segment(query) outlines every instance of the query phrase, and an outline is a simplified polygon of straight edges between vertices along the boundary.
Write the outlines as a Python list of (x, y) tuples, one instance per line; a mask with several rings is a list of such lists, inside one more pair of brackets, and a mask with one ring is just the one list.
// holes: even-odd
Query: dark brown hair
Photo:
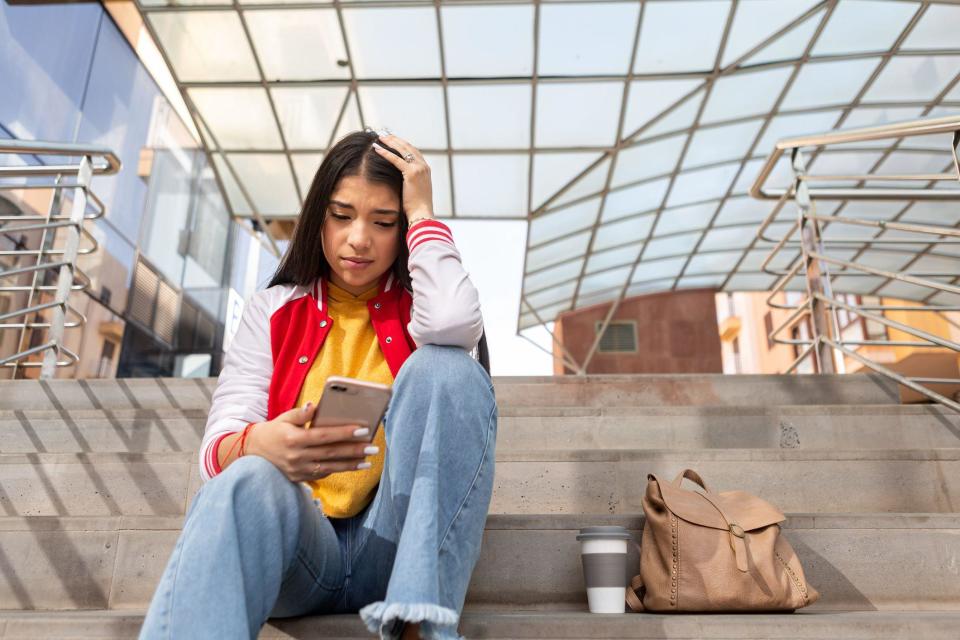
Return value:
[[(371, 130), (352, 132), (340, 139), (325, 155), (313, 179), (297, 220), (291, 241), (267, 287), (283, 284), (310, 285), (317, 277), (330, 278), (330, 267), (322, 250), (317, 250), (330, 199), (342, 177), (358, 176), (368, 181), (386, 185), (397, 195), (401, 208), (399, 219), (399, 248), (397, 258), (390, 268), (397, 282), (407, 290), (413, 291), (408, 266), (408, 249), (406, 244), (407, 218), (402, 209), (402, 197), (403, 177), (400, 171), (377, 153), (372, 147), (373, 142), (378, 140), (378, 134)], [(484, 332), (478, 346), (478, 359), (489, 374), (489, 356)], [(399, 157), (399, 153), (381, 141), (379, 144)]]

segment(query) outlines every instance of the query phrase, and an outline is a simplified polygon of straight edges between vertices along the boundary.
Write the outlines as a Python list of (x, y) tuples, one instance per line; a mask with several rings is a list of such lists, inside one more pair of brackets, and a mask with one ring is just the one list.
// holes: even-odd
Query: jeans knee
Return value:
[(419, 389), (427, 388), (435, 390), (462, 390), (466, 387), (476, 386), (488, 389), (492, 387), (490, 379), (479, 363), (460, 347), (427, 344), (420, 347), (410, 355), (401, 368), (395, 382), (395, 386), (403, 386), (408, 380)]
[(259, 508), (264, 507), (269, 508), (275, 505), (285, 505), (285, 501), (291, 501), (290, 506), (295, 506), (298, 489), (272, 462), (260, 456), (250, 455), (236, 459), (219, 475), (209, 481), (212, 485), (210, 489), (217, 487), (216, 491), (224, 492), (239, 499), (237, 503)]

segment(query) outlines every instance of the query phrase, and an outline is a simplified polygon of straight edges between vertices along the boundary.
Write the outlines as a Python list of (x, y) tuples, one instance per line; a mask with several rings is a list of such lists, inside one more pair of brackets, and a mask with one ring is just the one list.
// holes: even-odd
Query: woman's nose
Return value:
[(370, 237), (362, 223), (356, 222), (350, 228), (348, 239), (348, 243), (352, 246), (359, 248), (366, 248), (369, 244)]

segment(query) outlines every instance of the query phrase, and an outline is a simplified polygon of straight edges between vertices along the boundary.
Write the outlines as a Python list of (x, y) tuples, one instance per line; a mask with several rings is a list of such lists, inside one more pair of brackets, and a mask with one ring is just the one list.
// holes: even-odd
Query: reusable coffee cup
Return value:
[(632, 535), (622, 526), (594, 526), (580, 529), (577, 540), (581, 542), (581, 557), (590, 613), (624, 613), (625, 607), (627, 544)]

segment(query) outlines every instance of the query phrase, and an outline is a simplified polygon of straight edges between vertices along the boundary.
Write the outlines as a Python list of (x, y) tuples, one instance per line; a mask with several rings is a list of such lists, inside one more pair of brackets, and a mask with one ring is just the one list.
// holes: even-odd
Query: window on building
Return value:
[(104, 340), (102, 347), (98, 368), (97, 375), (98, 378), (105, 378), (110, 376), (112, 371), (112, 363), (115, 350), (115, 344), (109, 340)]
[[(598, 351), (602, 353), (635, 353), (637, 350), (637, 337), (636, 322), (630, 321), (618, 321), (609, 323), (605, 330), (598, 346)], [(602, 326), (602, 322), (596, 322), (595, 327), (595, 332), (599, 333)]]

